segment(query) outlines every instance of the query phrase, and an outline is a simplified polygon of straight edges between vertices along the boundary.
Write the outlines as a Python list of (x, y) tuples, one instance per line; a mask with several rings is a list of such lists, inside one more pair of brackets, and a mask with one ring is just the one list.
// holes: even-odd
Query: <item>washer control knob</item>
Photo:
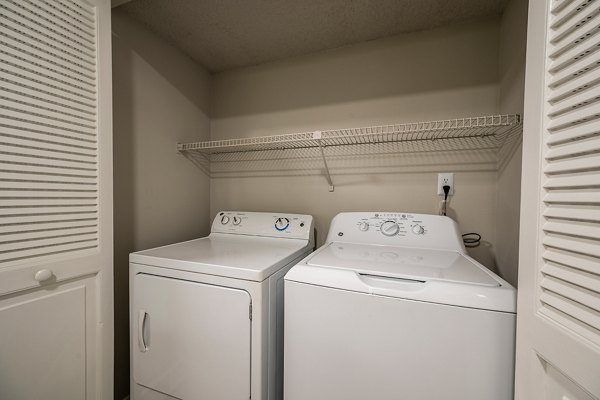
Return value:
[(233, 225), (239, 225), (241, 222), (241, 218), (236, 216), (234, 216), (232, 221)]
[(224, 225), (228, 224), (230, 220), (231, 219), (227, 216), (225, 215), (223, 216), (222, 216), (221, 220), (221, 224)]
[(399, 227), (397, 223), (393, 221), (386, 221), (384, 222), (383, 222), (380, 228), (381, 231), (384, 235), (389, 236), (395, 236), (399, 231)]
[(275, 229), (278, 231), (283, 231), (289, 227), (290, 222), (288, 218), (278, 218), (275, 223)]
[(369, 230), (369, 226), (368, 222), (366, 222), (362, 221), (364, 222), (359, 222), (358, 227), (359, 230), (364, 232)]
[(413, 233), (417, 235), (421, 235), (425, 233), (425, 230), (423, 226), (416, 224), (418, 225), (414, 225), (412, 228)]

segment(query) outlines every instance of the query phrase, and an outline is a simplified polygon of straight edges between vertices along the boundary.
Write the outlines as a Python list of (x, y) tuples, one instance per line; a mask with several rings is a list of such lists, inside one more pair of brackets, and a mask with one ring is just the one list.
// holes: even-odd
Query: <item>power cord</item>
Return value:
[[(470, 248), (478, 247), (481, 242), (481, 235), (475, 232), (471, 232), (462, 235), (463, 240), (465, 247)], [(440, 215), (447, 216), (447, 203), (449, 194), (451, 187), (448, 185), (444, 185), (442, 188), (444, 192), (444, 200), (442, 200), (440, 207)]]
[(449, 185), (445, 185), (442, 187), (445, 195), (440, 208), (440, 215), (446, 216), (447, 214), (447, 201), (450, 189), (450, 187)]
[(481, 239), (481, 235), (477, 233), (473, 232), (469, 232), (471, 233), (466, 233), (462, 235), (463, 241), (465, 245), (465, 247), (470, 248), (477, 247), (480, 245)]

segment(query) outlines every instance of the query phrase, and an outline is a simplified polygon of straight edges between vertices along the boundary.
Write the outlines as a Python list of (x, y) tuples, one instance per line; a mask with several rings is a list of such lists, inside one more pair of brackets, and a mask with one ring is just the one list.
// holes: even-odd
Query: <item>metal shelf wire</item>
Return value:
[(500, 150), (509, 137), (523, 129), (520, 115), (497, 115), (446, 120), (375, 126), (359, 128), (337, 129), (247, 138), (220, 140), (177, 144), (177, 150), (193, 161), (200, 157), (209, 163), (224, 154), (235, 158), (236, 152), (242, 159), (243, 153), (276, 150), (319, 148), (325, 172), (331, 192), (333, 188), (324, 148), (364, 145), (371, 145), (412, 142), (436, 148), (438, 152), (446, 147), (448, 151), (459, 150), (475, 150), (481, 148), (494, 148)]

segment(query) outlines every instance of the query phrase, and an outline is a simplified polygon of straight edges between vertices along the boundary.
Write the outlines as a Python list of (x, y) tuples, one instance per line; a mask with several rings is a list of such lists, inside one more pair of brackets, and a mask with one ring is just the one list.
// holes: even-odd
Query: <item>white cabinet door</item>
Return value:
[[(112, 399), (113, 344), (112, 299), (112, 147), (110, 17), (110, 0), (1, 0), (0, 5), (0, 356), (0, 399)], [(74, 282), (82, 288), (78, 291), (69, 289)], [(4, 355), (10, 355), (12, 362), (7, 362)], [(46, 393), (40, 397), (32, 393)]]
[(561, 400), (587, 400), (600, 398), (600, 108), (600, 2), (596, 0), (531, 0), (529, 14), (523, 153), (523, 165), (517, 337), (516, 394), (518, 400), (552, 399)]
[(131, 312), (132, 326), (131, 332), (134, 380), (138, 384), (181, 399), (248, 400), (250, 396), (250, 353), (251, 339), (250, 296), (246, 291), (177, 279), (137, 273), (133, 282), (133, 304)]
[[(88, 369), (87, 358), (93, 356), (95, 339), (94, 330), (95, 310), (93, 306), (95, 295), (94, 278), (89, 278), (64, 284), (47, 285), (42, 289), (10, 297), (4, 297), (0, 302), (0, 398), (15, 400), (48, 399), (57, 400), (94, 398), (94, 369)], [(92, 335), (86, 335), (86, 330), (90, 330)]]

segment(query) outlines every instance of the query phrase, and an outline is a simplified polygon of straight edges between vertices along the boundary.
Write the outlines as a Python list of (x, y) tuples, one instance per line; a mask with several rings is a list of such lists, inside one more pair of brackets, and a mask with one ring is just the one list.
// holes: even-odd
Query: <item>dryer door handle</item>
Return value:
[(141, 352), (147, 352), (148, 348), (145, 342), (144, 336), (144, 332), (145, 324), (147, 313), (145, 310), (141, 309), (139, 312), (138, 317), (138, 343), (140, 351)]

